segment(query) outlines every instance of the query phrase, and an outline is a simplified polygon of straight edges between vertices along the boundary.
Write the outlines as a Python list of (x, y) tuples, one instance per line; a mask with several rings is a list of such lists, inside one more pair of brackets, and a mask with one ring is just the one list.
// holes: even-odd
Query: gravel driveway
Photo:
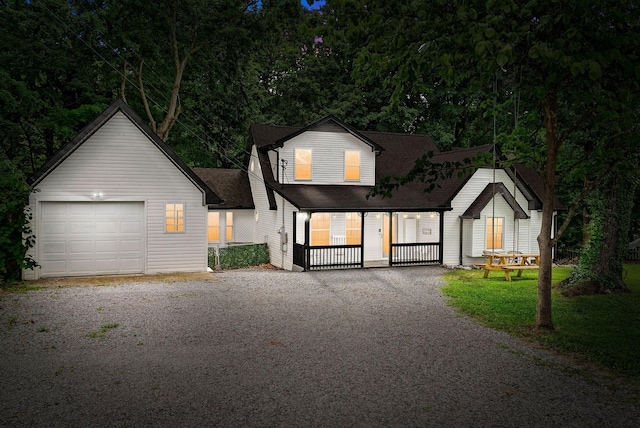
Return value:
[(442, 268), (418, 267), (299, 273), (271, 270), (239, 270), (213, 274), (211, 281), (162, 282), (51, 289), (5, 296), (0, 305), (0, 426), (229, 426), (411, 427), (416, 426), (552, 426), (609, 427), (640, 426), (640, 406), (637, 393), (604, 377), (577, 370), (563, 359), (526, 346), (502, 333), (485, 328), (447, 306), (440, 292)]

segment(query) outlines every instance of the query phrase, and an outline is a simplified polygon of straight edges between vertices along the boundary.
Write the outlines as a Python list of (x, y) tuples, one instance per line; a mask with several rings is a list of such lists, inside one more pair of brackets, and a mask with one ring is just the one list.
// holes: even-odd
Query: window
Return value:
[(360, 171), (361, 159), (359, 151), (345, 151), (345, 164), (344, 168), (345, 174), (345, 181), (360, 181)]
[(177, 232), (184, 232), (184, 204), (180, 203), (178, 204), (173, 203), (169, 204), (166, 204), (166, 222), (165, 231), (174, 233)]
[(219, 212), (208, 212), (208, 242), (215, 242), (219, 241), (220, 237), (219, 216)]
[(346, 213), (346, 245), (359, 245), (361, 242), (361, 217), (356, 213)]
[(312, 176), (312, 154), (311, 150), (307, 149), (295, 149), (295, 180), (311, 180)]
[[(220, 242), (220, 233), (221, 229), (220, 224), (220, 212), (209, 212), (208, 215), (208, 234), (207, 232), (209, 242)], [(225, 239), (228, 242), (233, 241), (233, 212), (226, 212)]]
[(503, 224), (504, 218), (498, 218), (486, 217), (486, 248), (491, 250), (498, 249), (503, 249)]
[(233, 241), (233, 212), (226, 212), (226, 233), (225, 238), (227, 242)]
[(330, 213), (312, 213), (310, 222), (311, 236), (311, 245), (316, 246), (330, 245)]

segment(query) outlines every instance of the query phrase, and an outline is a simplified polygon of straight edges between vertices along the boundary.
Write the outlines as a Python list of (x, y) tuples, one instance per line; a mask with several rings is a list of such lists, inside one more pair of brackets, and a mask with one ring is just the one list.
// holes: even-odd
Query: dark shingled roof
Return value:
[(499, 182), (497, 183), (489, 183), (485, 188), (478, 196), (461, 217), (471, 219), (479, 219), (481, 211), (489, 204), (496, 194), (500, 194), (514, 211), (514, 219), (527, 219), (529, 217), (511, 194), (503, 183)]
[[(375, 210), (406, 211), (441, 211), (450, 209), (451, 201), (464, 184), (471, 174), (464, 174), (459, 178), (456, 173), (452, 178), (439, 181), (439, 186), (430, 192), (425, 192), (425, 183), (410, 183), (395, 190), (390, 199), (379, 196), (366, 198), (373, 186), (336, 185), (284, 184), (278, 183), (273, 175), (268, 154), (269, 149), (276, 146), (279, 141), (285, 141), (306, 128), (270, 125), (251, 125), (249, 143), (256, 145), (271, 209), (275, 209), (276, 203), (274, 192), (279, 194), (299, 209), (312, 211), (328, 210), (355, 211), (360, 210), (371, 211)], [(398, 176), (406, 174), (414, 165), (417, 158), (430, 152), (434, 155), (434, 161), (441, 162), (447, 161), (454, 162), (469, 158), (479, 152), (488, 152), (492, 145), (441, 153), (431, 138), (425, 135), (362, 131), (359, 133), (382, 149), (376, 159), (376, 182), (387, 175)]]
[(222, 204), (215, 206), (226, 209), (253, 209), (255, 208), (251, 192), (248, 176), (245, 171), (237, 169), (207, 168), (193, 168), (193, 170), (202, 180), (207, 186), (211, 189), (223, 200)]
[[(518, 164), (507, 170), (513, 178), (513, 172), (515, 169), (518, 185), (524, 185), (534, 197), (537, 201), (534, 207), (528, 207), (531, 209), (542, 210), (542, 203), (544, 192), (544, 183), (542, 177), (534, 168), (522, 164)], [(566, 208), (559, 200), (556, 196), (554, 199), (554, 210), (565, 210)]]
[(120, 99), (113, 103), (101, 114), (95, 119), (84, 127), (73, 140), (63, 147), (36, 172), (30, 179), (30, 184), (34, 187), (79, 147), (90, 137), (116, 114), (121, 112), (130, 119), (133, 123), (193, 184), (203, 192), (204, 204), (216, 204), (221, 202), (220, 198), (186, 165), (163, 140), (158, 137), (133, 109)]

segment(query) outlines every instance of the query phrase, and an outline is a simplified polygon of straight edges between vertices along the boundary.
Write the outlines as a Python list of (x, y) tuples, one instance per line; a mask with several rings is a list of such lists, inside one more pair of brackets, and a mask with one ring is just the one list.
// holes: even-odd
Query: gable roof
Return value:
[(472, 219), (480, 219), (481, 212), (493, 199), (497, 193), (501, 195), (513, 210), (515, 219), (527, 219), (529, 217), (501, 181), (497, 183), (489, 183), (485, 188), (472, 203), (461, 217), (461, 218)]
[(218, 196), (181, 160), (165, 142), (158, 137), (144, 121), (139, 117), (135, 111), (122, 100), (118, 99), (108, 107), (95, 119), (84, 127), (69, 143), (64, 146), (37, 171), (33, 175), (30, 179), (30, 184), (34, 187), (40, 182), (114, 116), (117, 112), (121, 112), (177, 167), (203, 194), (203, 199), (205, 204), (217, 204), (222, 202)]
[(252, 196), (248, 176), (245, 171), (238, 169), (206, 168), (193, 168), (194, 173), (199, 176), (206, 185), (211, 189), (223, 200), (221, 204), (215, 206), (224, 209), (254, 209), (255, 207)]
[(283, 146), (285, 142), (307, 131), (321, 131), (344, 132), (349, 133), (364, 143), (370, 146), (373, 151), (380, 152), (384, 149), (362, 133), (336, 118), (330, 115), (322, 118), (304, 127), (299, 127), (286, 134), (281, 135), (275, 138), (275, 140), (268, 144), (263, 144), (263, 147), (270, 149), (278, 148)]
[[(312, 211), (329, 210), (351, 211), (394, 210), (417, 211), (426, 210), (441, 211), (450, 209), (450, 202), (471, 174), (460, 178), (456, 176), (441, 182), (439, 187), (428, 193), (424, 192), (425, 185), (421, 183), (410, 183), (397, 189), (391, 198), (373, 197), (367, 198), (374, 186), (341, 185), (279, 184), (274, 176), (268, 152), (277, 147), (277, 142), (286, 141), (294, 135), (299, 135), (307, 128), (269, 125), (252, 125), (250, 130), (249, 146), (255, 144), (271, 209), (276, 209), (275, 192), (280, 195), (299, 209)], [(406, 174), (415, 165), (415, 160), (424, 154), (431, 152), (438, 158), (441, 154), (430, 136), (423, 135), (381, 132), (359, 131), (360, 134), (382, 149), (376, 158), (376, 182), (387, 175), (398, 176)], [(463, 159), (485, 149), (484, 147), (458, 151), (443, 158), (453, 161), (459, 157)]]

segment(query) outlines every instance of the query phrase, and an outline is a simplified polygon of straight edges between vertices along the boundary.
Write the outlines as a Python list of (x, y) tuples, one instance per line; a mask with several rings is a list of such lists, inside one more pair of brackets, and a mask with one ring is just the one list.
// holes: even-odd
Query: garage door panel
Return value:
[(48, 221), (43, 223), (43, 228), (46, 232), (46, 236), (67, 235), (67, 222), (63, 221)]
[(141, 240), (121, 240), (120, 243), (120, 249), (121, 253), (141, 252), (142, 250), (142, 244)]
[(118, 226), (118, 222), (115, 220), (108, 221), (96, 221), (95, 226), (95, 230), (97, 234), (117, 234), (119, 230)]
[(73, 235), (81, 234), (85, 235), (94, 233), (94, 222), (90, 221), (79, 221), (69, 220), (69, 233)]
[(140, 221), (122, 221), (120, 224), (120, 233), (125, 234), (139, 234), (142, 229), (142, 225)]
[(43, 255), (64, 255), (66, 252), (66, 241), (50, 241), (48, 242), (44, 242), (42, 246), (43, 250)]
[(68, 242), (68, 253), (72, 255), (77, 254), (85, 255), (91, 253), (93, 248), (93, 241), (89, 240), (72, 240)]
[(96, 253), (118, 253), (120, 246), (118, 240), (95, 240), (95, 249)]
[(144, 203), (138, 202), (42, 202), (42, 229), (40, 241), (40, 256), (42, 268), (42, 276), (62, 276), (131, 273), (142, 273), (144, 269)]
[(41, 261), (42, 270), (52, 276), (57, 275), (64, 275), (67, 271), (66, 266), (66, 262), (63, 260), (48, 261), (44, 260), (46, 261)]

